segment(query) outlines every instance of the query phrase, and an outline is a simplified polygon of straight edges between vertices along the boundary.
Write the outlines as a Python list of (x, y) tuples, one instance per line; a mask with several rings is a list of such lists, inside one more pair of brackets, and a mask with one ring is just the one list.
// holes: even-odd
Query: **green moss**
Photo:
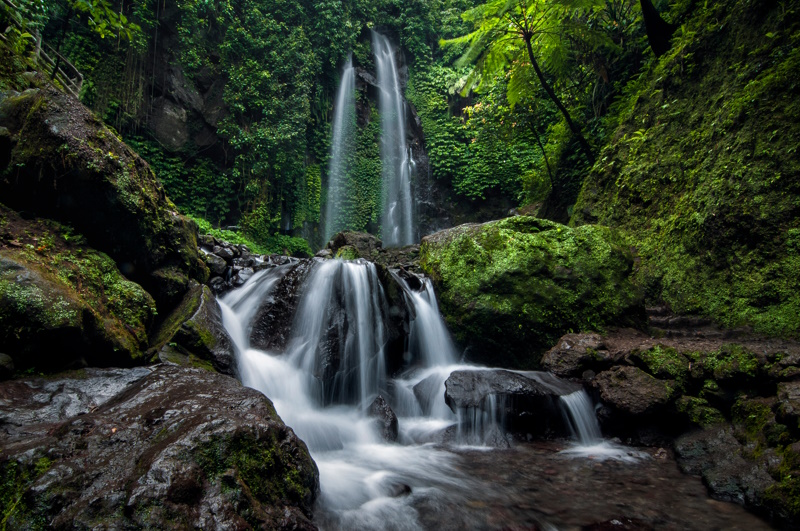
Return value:
[(689, 360), (679, 352), (673, 348), (658, 345), (643, 352), (636, 352), (632, 353), (632, 359), (646, 371), (658, 378), (665, 379), (675, 379), (680, 385), (687, 379), (689, 372)]
[[(264, 437), (257, 439), (251, 434), (238, 434), (203, 444), (194, 449), (192, 455), (210, 481), (218, 481), (222, 475), (230, 470), (234, 471), (240, 483), (227, 485), (231, 496), (250, 496), (263, 505), (278, 506), (283, 503), (287, 503), (302, 507), (315, 496), (316, 481), (313, 470), (313, 462), (305, 450), (301, 449), (298, 455), (293, 455), (279, 443), (274, 433), (271, 431)], [(244, 493), (238, 492), (240, 488), (247, 489)]]
[(637, 246), (642, 262), (635, 275), (653, 301), (666, 301), (676, 312), (708, 315), (727, 327), (750, 325), (758, 332), (796, 337), (800, 328), (800, 277), (794, 273), (800, 268), (797, 233), (800, 228), (800, 159), (795, 154), (800, 141), (800, 101), (795, 96), (800, 63), (800, 20), (795, 9), (784, 9), (777, 3), (724, 1), (700, 4), (678, 32), (670, 52), (648, 66), (639, 78), (630, 83), (616, 108), (616, 132), (584, 184), (573, 214), (572, 224), (591, 222), (626, 228), (630, 244)]
[(778, 516), (784, 519), (795, 520), (800, 516), (800, 455), (792, 449), (786, 447), (778, 449), (778, 454), (781, 458), (780, 464), (771, 471), (773, 476), (777, 483), (768, 487), (764, 494), (764, 503), (777, 512)]
[(756, 458), (760, 456), (766, 448), (784, 445), (791, 442), (791, 438), (786, 426), (777, 422), (770, 403), (763, 399), (751, 399), (742, 395), (731, 408), (732, 421), (740, 438), (751, 453), (751, 457)]
[(34, 461), (26, 462), (15, 460), (10, 460), (0, 464), (0, 531), (8, 529), (45, 529), (47, 525), (47, 518), (35, 507), (30, 506), (25, 494), (32, 484), (51, 468), (52, 462), (49, 458), (42, 456)]
[(360, 255), (358, 251), (355, 247), (349, 245), (345, 245), (338, 249), (336, 252), (335, 258), (346, 260), (354, 260), (359, 259)]
[(737, 344), (726, 344), (716, 351), (708, 352), (694, 352), (686, 354), (692, 361), (700, 364), (705, 374), (717, 381), (740, 379), (753, 379), (759, 374), (760, 364), (758, 357), (752, 352)]
[(628, 279), (634, 260), (617, 233), (604, 227), (587, 226), (575, 229), (544, 220), (527, 217), (514, 217), (481, 225), (464, 225), (424, 240), (420, 250), (420, 266), (436, 281), (443, 312), (458, 342), (475, 346), (474, 355), (486, 362), (511, 366), (535, 367), (542, 349), (549, 348), (560, 336), (569, 331), (600, 330), (610, 324), (641, 324), (640, 294)]
[(719, 410), (710, 406), (706, 400), (702, 398), (687, 396), (683, 396), (676, 401), (676, 409), (687, 416), (688, 420), (698, 426), (705, 427), (720, 423), (725, 422), (725, 418)]

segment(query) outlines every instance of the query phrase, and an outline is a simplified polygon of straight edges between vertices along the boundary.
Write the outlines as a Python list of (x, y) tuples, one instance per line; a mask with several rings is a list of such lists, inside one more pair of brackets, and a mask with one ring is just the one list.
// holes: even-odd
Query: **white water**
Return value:
[[(331, 260), (316, 264), (304, 288), (286, 353), (264, 352), (250, 347), (249, 336), (254, 318), (263, 299), (291, 265), (260, 272), (242, 288), (227, 294), (220, 302), (224, 324), (233, 339), (237, 351), (239, 371), (243, 384), (261, 391), (271, 399), (283, 420), (306, 442), (320, 471), (321, 493), (318, 510), (321, 525), (339, 529), (422, 529), (414, 504), (422, 497), (434, 498), (463, 483), (451, 465), (455, 455), (427, 441), (457, 420), (444, 403), (444, 380), (457, 366), (452, 365), (457, 354), (439, 314), (429, 285), (423, 293), (406, 292), (418, 318), (411, 324), (418, 346), (410, 348), (409, 359), (423, 360), (424, 366), (405, 379), (387, 382), (383, 352), (386, 340), (383, 319), (388, 309), (372, 263)], [(411, 396), (407, 408), (395, 407), (400, 421), (399, 445), (382, 441), (373, 419), (364, 416), (364, 409), (378, 393), (387, 393), (390, 386), (396, 394), (404, 391)], [(329, 389), (321, 382), (323, 346), (330, 346), (328, 331), (338, 328), (341, 363)], [(413, 386), (432, 375), (437, 381), (426, 398), (437, 413), (422, 417), (420, 404), (413, 398)], [(409, 496), (396, 495), (405, 486), (412, 488)], [(431, 337), (430, 344), (420, 334)]]
[[(440, 444), (447, 429), (458, 444), (485, 448), (487, 440), (503, 438), (502, 397), (488, 396), (483, 405), (453, 413), (444, 401), (445, 381), (454, 370), (486, 370), (480, 367), (456, 364), (458, 353), (441, 318), (430, 281), (423, 279), (420, 291), (410, 290), (398, 276), (412, 315), (406, 361), (412, 368), (399, 378), (388, 380), (385, 359), (387, 302), (372, 262), (330, 260), (316, 263), (304, 286), (285, 353), (267, 352), (251, 348), (249, 339), (254, 319), (262, 302), (269, 299), (274, 288), (295, 263), (258, 272), (241, 288), (230, 293), (220, 300), (224, 324), (232, 338), (237, 352), (238, 368), (243, 384), (264, 392), (273, 402), (282, 419), (305, 441), (320, 471), (321, 495), (315, 511), (318, 526), (333, 529), (423, 529), (417, 507), (439, 503), (453, 507), (463, 489), (482, 489), (485, 485), (469, 486), (471, 480), (460, 474), (454, 465), (457, 457)], [(629, 450), (602, 442), (588, 395), (581, 391), (561, 398), (571, 416), (574, 433), (583, 442), (565, 454), (633, 460)], [(383, 442), (375, 421), (363, 413), (377, 394), (384, 394), (400, 420), (398, 443)], [(338, 368), (327, 364), (333, 353), (338, 353)]]
[(401, 246), (416, 243), (413, 221), (413, 200), (411, 188), (411, 178), (414, 165), (406, 139), (405, 118), (405, 101), (401, 90), (395, 58), (395, 51), (386, 37), (373, 31), (372, 40), (379, 91), (379, 109), (382, 127), (381, 142), (382, 177), (383, 184), (382, 239), (385, 246)]
[(355, 134), (356, 124), (355, 101), (355, 71), (350, 58), (343, 71), (335, 101), (330, 160), (328, 170), (328, 186), (324, 225), (324, 236), (326, 242), (336, 233), (347, 227), (343, 218), (344, 206), (348, 198), (347, 189), (348, 177), (352, 169), (353, 157), (355, 150)]
[(648, 454), (604, 440), (597, 419), (592, 401), (585, 390), (581, 389), (573, 393), (559, 397), (562, 408), (562, 412), (576, 442), (569, 448), (561, 452), (563, 455), (600, 460), (611, 459), (625, 461), (634, 461), (647, 458)]

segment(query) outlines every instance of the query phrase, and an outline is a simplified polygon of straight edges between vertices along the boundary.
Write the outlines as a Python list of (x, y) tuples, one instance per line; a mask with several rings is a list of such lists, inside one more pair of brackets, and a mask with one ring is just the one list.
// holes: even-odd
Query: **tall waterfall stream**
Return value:
[[(551, 441), (515, 444), (513, 450), (494, 450), (483, 445), (487, 435), (506, 437), (494, 400), (483, 409), (454, 412), (445, 404), (445, 381), (453, 370), (479, 370), (483, 368), (456, 363), (459, 356), (441, 318), (430, 282), (421, 278), (421, 289), (412, 290), (397, 276), (412, 314), (407, 340), (408, 358), (418, 360), (416, 367), (393, 379), (387, 372), (385, 325), (386, 299), (373, 264), (363, 261), (316, 261), (303, 287), (287, 346), (282, 354), (251, 348), (249, 337), (258, 309), (292, 265), (267, 269), (256, 274), (241, 288), (226, 295), (220, 303), (225, 326), (234, 341), (242, 383), (261, 391), (271, 399), (281, 417), (307, 444), (320, 472), (321, 494), (315, 513), (315, 523), (324, 529), (495, 529), (511, 524), (533, 529), (559, 529), (589, 510), (599, 518), (614, 518), (614, 504), (599, 502), (627, 481), (648, 482), (651, 476), (690, 499), (704, 500), (703, 486), (678, 472), (673, 462), (669, 470), (643, 453), (602, 441), (590, 398), (582, 390), (562, 397), (563, 415), (577, 441), (570, 445)], [(384, 396), (399, 418), (398, 442), (385, 442), (374, 420), (364, 411), (377, 395)], [(340, 360), (338, 370), (327, 386), (319, 377), (321, 368), (320, 345), (330, 340), (331, 329), (337, 332)], [(689, 506), (677, 517), (719, 526), (717, 513), (707, 511), (705, 501)], [(650, 504), (653, 500), (626, 492), (628, 504)], [(336, 320), (336, 305), (346, 315), (347, 326)], [(449, 442), (441, 436), (449, 430), (456, 434)], [(572, 482), (577, 470), (587, 478)], [(574, 494), (563, 496), (564, 485)], [(579, 503), (589, 504), (582, 514)]]

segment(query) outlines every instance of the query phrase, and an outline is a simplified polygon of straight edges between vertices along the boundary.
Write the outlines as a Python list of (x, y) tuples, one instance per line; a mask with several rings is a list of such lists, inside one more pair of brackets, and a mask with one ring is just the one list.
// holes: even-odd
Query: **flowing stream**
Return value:
[[(303, 283), (286, 348), (281, 353), (252, 349), (249, 337), (261, 305), (273, 297), (276, 286), (298, 263), (294, 262), (258, 272), (244, 286), (226, 295), (220, 302), (224, 324), (236, 346), (239, 371), (243, 384), (261, 391), (271, 399), (283, 420), (306, 442), (320, 472), (321, 494), (315, 510), (315, 523), (323, 529), (496, 529), (498, 523), (509, 523), (522, 528), (555, 529), (570, 522), (595, 521), (619, 505), (606, 501), (605, 494), (593, 495), (626, 481), (660, 481), (669, 476), (671, 486), (693, 492), (698, 486), (647, 458), (645, 453), (602, 441), (591, 398), (582, 390), (560, 396), (564, 418), (575, 436), (575, 443), (564, 449), (564, 443), (528, 443), (511, 450), (492, 450), (485, 445), (490, 440), (505, 442), (503, 397), (490, 395), (480, 407), (453, 412), (444, 402), (445, 381), (454, 370), (483, 371), (490, 369), (457, 363), (458, 355), (439, 312), (430, 282), (422, 277), (414, 290), (397, 276), (410, 317), (404, 359), (407, 368), (400, 377), (391, 378), (387, 371), (387, 317), (391, 312), (374, 264), (364, 261), (312, 261), (310, 273)], [(377, 395), (383, 395), (400, 420), (397, 442), (388, 442), (381, 437), (381, 423), (365, 412)], [(684, 516), (711, 526), (728, 525), (699, 502), (673, 515), (672, 504), (659, 509), (667, 520), (674, 517), (680, 529)], [(543, 489), (556, 473), (560, 485), (581, 493), (580, 500)], [(520, 373), (545, 385), (565, 385), (551, 374)], [(625, 503), (644, 504), (641, 511), (649, 510), (653, 500), (644, 493), (634, 500), (626, 490), (614, 496), (629, 496)], [(527, 500), (559, 508), (560, 513), (544, 512)], [(587, 480), (571, 481), (577, 469)], [(637, 475), (639, 469), (647, 470), (648, 478)]]

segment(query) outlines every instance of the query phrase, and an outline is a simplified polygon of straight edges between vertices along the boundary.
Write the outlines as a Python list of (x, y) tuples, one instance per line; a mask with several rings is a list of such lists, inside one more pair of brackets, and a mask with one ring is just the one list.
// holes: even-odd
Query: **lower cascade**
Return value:
[[(458, 504), (458, 492), (471, 482), (456, 468), (454, 448), (508, 448), (507, 426), (518, 432), (571, 432), (579, 443), (573, 450), (590, 447), (595, 455), (620, 452), (602, 442), (590, 397), (578, 386), (546, 373), (489, 369), (458, 363), (458, 353), (441, 318), (430, 280), (406, 274), (407, 281), (395, 273), (383, 281), (396, 283), (405, 306), (402, 360), (389, 359), (392, 332), (386, 324), (400, 311), (391, 305), (376, 266), (367, 261), (296, 261), (257, 273), (241, 288), (226, 295), (220, 302), (225, 326), (235, 344), (239, 373), (243, 384), (266, 393), (285, 422), (306, 442), (320, 471), (321, 495), (316, 516), (319, 527), (338, 529), (383, 529), (394, 526), (400, 529), (426, 528), (418, 508)], [(288, 337), (281, 348), (263, 350), (252, 347), (250, 337), (261, 305), (272, 304), (277, 285), (289, 279), (301, 278)], [(534, 414), (516, 415), (521, 408)]]

